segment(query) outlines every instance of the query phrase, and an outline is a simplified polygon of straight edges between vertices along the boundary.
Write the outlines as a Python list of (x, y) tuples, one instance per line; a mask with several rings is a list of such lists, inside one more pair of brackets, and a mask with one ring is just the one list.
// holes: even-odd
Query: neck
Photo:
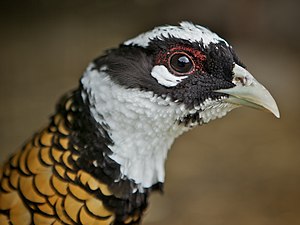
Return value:
[[(91, 113), (94, 118), (101, 127), (106, 127), (112, 143), (109, 147), (112, 153), (107, 156), (120, 165), (121, 178), (124, 179), (128, 178), (132, 180), (137, 184), (140, 191), (145, 188), (149, 188), (155, 184), (164, 182), (164, 166), (168, 151), (176, 137), (187, 129), (183, 127), (180, 129), (175, 121), (178, 117), (179, 112), (176, 113), (177, 106), (172, 102), (167, 99), (163, 99), (154, 95), (152, 92), (148, 92), (135, 89), (127, 89), (113, 82), (104, 71), (91, 70), (89, 68), (82, 80), (84, 91), (89, 93), (88, 101)], [(83, 92), (83, 96), (86, 100), (87, 96)]]
[[(134, 215), (140, 216), (147, 206), (147, 201), (150, 191), (157, 190), (161, 190), (162, 186), (157, 186), (147, 189), (143, 189), (143, 192), (138, 192), (137, 186), (132, 180), (126, 179), (121, 179), (120, 165), (108, 157), (112, 152), (109, 146), (113, 146), (113, 141), (111, 140), (107, 131), (107, 127), (102, 124), (98, 124), (96, 120), (91, 115), (88, 103), (83, 101), (82, 94), (84, 91), (81, 86), (79, 89), (63, 97), (57, 106), (56, 115), (52, 118), (50, 127), (57, 127), (58, 123), (63, 125), (59, 127), (64, 127), (71, 132), (69, 136), (65, 137), (65, 133), (60, 133), (66, 130), (55, 130), (58, 135), (54, 142), (56, 144), (60, 143), (61, 135), (69, 140), (68, 151), (71, 151), (76, 157), (69, 162), (73, 167), (72, 173), (79, 174), (84, 171), (87, 174), (86, 179), (93, 177), (97, 181), (96, 183), (101, 184), (101, 189), (92, 189), (88, 184), (78, 180), (74, 180), (77, 184), (103, 202), (104, 206), (113, 210), (116, 214), (116, 221), (122, 221), (129, 216)], [(102, 187), (109, 192), (105, 194), (102, 193)], [(61, 118), (59, 121), (54, 118)]]

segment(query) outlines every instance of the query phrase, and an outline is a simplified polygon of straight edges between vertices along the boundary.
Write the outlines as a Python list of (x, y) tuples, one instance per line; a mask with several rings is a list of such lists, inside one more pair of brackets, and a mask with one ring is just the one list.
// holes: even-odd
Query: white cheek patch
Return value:
[(187, 78), (189, 76), (176, 76), (170, 73), (166, 67), (162, 65), (158, 65), (154, 66), (151, 72), (151, 76), (155, 78), (158, 82), (160, 84), (166, 87), (171, 87), (175, 86), (182, 81), (182, 80)]
[[(97, 70), (93, 70), (95, 64), (91, 64), (81, 80), (82, 85), (88, 94), (81, 92), (84, 99), (88, 98), (92, 115), (99, 124), (108, 127), (107, 131), (114, 144), (108, 146), (112, 152), (108, 157), (120, 165), (120, 170), (122, 175), (122, 179), (129, 178), (139, 185), (139, 191), (143, 192), (145, 188), (149, 188), (158, 182), (164, 182), (165, 172), (164, 164), (169, 150), (175, 138), (188, 129), (182, 126), (178, 126), (176, 122), (180, 117), (189, 113), (182, 105), (172, 102), (170, 98), (162, 98), (149, 91), (148, 92), (137, 89), (128, 89), (120, 85), (113, 82), (105, 71), (105, 67), (101, 67), (100, 72)], [(96, 162), (92, 162), (95, 167), (99, 166)], [(103, 132), (100, 128), (98, 132)]]

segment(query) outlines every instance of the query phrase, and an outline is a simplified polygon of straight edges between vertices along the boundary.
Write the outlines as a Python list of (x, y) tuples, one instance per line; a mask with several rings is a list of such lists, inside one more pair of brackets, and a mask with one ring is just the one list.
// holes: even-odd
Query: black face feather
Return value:
[[(170, 37), (163, 39), (153, 39), (146, 48), (133, 45), (121, 45), (119, 48), (110, 50), (107, 54), (94, 60), (95, 68), (99, 70), (103, 66), (107, 66), (106, 71), (113, 81), (127, 88), (137, 88), (141, 90), (150, 91), (162, 97), (169, 97), (174, 101), (185, 104), (188, 109), (192, 109), (194, 106), (198, 106), (209, 98), (213, 100), (226, 95), (213, 92), (214, 90), (230, 88), (234, 86), (232, 82), (232, 71), (234, 64), (242, 65), (232, 48), (223, 42), (217, 43), (212, 43), (205, 47), (201, 42), (191, 42), (178, 38)], [(173, 87), (166, 87), (158, 83), (156, 79), (151, 76), (151, 70), (156, 65), (164, 65), (171, 71), (167, 64), (167, 60), (159, 59), (162, 55), (166, 55), (175, 46), (179, 46), (179, 49), (192, 49), (198, 57), (197, 68), (195, 71), (177, 85)]]
[(157, 82), (150, 74), (153, 67), (153, 56), (150, 51), (141, 47), (133, 46), (129, 46), (121, 45), (119, 48), (108, 51), (106, 55), (100, 57), (94, 60), (95, 68), (99, 70), (103, 66), (107, 66), (106, 72), (107, 72), (113, 81), (121, 85), (126, 88), (139, 88), (140, 90), (153, 91), (161, 95), (161, 94), (165, 92), (165, 88), (159, 84)]

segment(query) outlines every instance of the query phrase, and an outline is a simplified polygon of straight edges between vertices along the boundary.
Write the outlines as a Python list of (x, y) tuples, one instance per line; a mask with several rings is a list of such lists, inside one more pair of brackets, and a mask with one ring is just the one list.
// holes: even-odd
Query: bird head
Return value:
[(176, 103), (182, 114), (177, 114), (177, 122), (190, 127), (224, 116), (228, 111), (239, 106), (248, 106), (253, 108), (262, 109), (272, 112), (277, 117), (279, 117), (279, 113), (276, 103), (270, 94), (247, 70), (244, 65), (239, 59), (231, 46), (223, 39), (216, 34), (201, 26), (186, 22), (182, 22), (179, 26), (167, 26), (157, 27), (151, 31), (142, 34), (123, 43), (119, 48), (111, 50), (106, 55), (95, 60), (95, 65), (98, 69), (106, 72), (112, 80), (126, 89), (137, 89), (143, 92), (151, 92), (157, 97), (167, 101)]
[[(165, 26), (157, 27), (130, 40), (126, 41), (117, 48), (110, 50), (104, 55), (96, 59), (88, 68), (81, 81), (84, 89), (83, 97), (88, 100), (92, 114), (98, 123), (107, 129), (114, 144), (111, 148), (113, 153), (110, 157), (121, 165), (122, 174), (148, 187), (158, 181), (163, 182), (163, 164), (167, 151), (175, 138), (184, 131), (196, 126), (224, 116), (231, 110), (240, 106), (247, 106), (272, 112), (278, 118), (279, 113), (276, 103), (268, 91), (249, 73), (244, 64), (240, 61), (232, 47), (223, 39), (204, 27), (187, 22), (183, 22), (178, 26)], [(148, 174), (139, 175), (138, 168), (145, 168), (146, 171), (153, 171)], [(143, 156), (139, 166), (136, 155)]]

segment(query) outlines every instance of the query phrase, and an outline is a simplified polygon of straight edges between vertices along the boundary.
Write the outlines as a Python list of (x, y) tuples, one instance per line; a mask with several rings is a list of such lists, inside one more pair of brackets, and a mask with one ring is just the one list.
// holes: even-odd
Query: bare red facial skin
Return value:
[(206, 59), (206, 57), (201, 51), (196, 49), (189, 46), (180, 45), (176, 45), (174, 46), (173, 46), (169, 49), (164, 51), (160, 51), (156, 58), (155, 63), (158, 65), (163, 65), (167, 67), (170, 71), (174, 72), (170, 66), (169, 61), (170, 63), (170, 58), (176, 53), (184, 53), (188, 55), (194, 65), (194, 67), (190, 72), (185, 74), (186, 75), (195, 74), (195, 72), (199, 72), (203, 71), (203, 63)]

